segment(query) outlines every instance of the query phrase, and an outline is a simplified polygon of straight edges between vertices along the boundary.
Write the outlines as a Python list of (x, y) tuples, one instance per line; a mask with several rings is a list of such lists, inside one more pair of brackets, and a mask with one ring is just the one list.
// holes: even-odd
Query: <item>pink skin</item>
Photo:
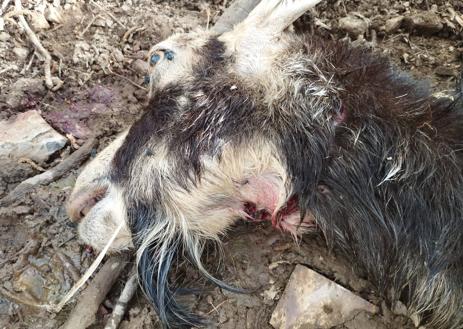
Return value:
[(346, 120), (347, 116), (347, 112), (345, 106), (342, 104), (341, 103), (339, 110), (339, 111), (336, 115), (334, 119), (335, 123), (335, 125), (338, 125), (342, 123)]
[[(283, 207), (279, 201), (283, 196), (283, 186), (281, 178), (274, 174), (262, 174), (262, 175), (250, 177), (240, 184), (240, 197), (241, 201), (231, 208), (231, 211), (237, 215), (247, 220), (256, 222), (261, 221), (271, 221), (273, 227), (285, 232), (288, 232), (296, 238), (300, 235), (316, 227), (315, 222), (311, 214), (308, 212), (302, 220), (298, 204), (298, 200), (297, 196), (293, 196), (288, 199)], [(106, 187), (101, 187), (90, 192), (84, 191), (76, 194), (68, 208), (68, 212), (71, 219), (76, 222), (81, 220), (96, 203), (106, 194)]]
[(298, 198), (294, 196), (287, 200), (285, 206), (277, 209), (278, 205), (278, 200), (280, 196), (279, 191), (281, 188), (281, 180), (274, 175), (269, 174), (265, 174), (260, 176), (255, 176), (247, 179), (243, 184), (240, 190), (242, 196), (244, 200), (242, 211), (245, 219), (252, 221), (271, 221), (273, 226), (279, 230), (289, 232), (295, 237), (311, 229), (315, 228), (315, 223), (313, 218), (309, 212), (301, 221), (301, 215), (298, 206)]

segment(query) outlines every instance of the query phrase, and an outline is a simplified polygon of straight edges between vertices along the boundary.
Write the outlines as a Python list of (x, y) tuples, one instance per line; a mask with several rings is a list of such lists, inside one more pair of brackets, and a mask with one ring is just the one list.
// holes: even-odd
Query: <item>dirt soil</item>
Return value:
[[(13, 11), (13, 2), (3, 10), (0, 26), (0, 121), (29, 110), (38, 110), (48, 123), (70, 140), (67, 147), (45, 164), (45, 169), (56, 165), (93, 134), (99, 135), (101, 149), (120, 131), (131, 124), (141, 113), (146, 97), (144, 83), (145, 57), (149, 48), (174, 32), (182, 32), (212, 24), (230, 0), (203, 1), (199, 0), (162, 1), (142, 0), (110, 1), (54, 0), (45, 11), (46, 0), (22, 0), (27, 19), (52, 57), (52, 75), (65, 83), (55, 92), (44, 87), (42, 62), (20, 27)], [(73, 307), (73, 301), (57, 315), (22, 304), (41, 304), (59, 301), (94, 259), (92, 251), (79, 243), (75, 227), (66, 216), (65, 203), (79, 171), (77, 170), (47, 186), (40, 187), (12, 206), (0, 209), (0, 328), (59, 328)], [(263, 224), (255, 225), (244, 223), (237, 226), (224, 241), (224, 253), (220, 268), (217, 253), (212, 252), (204, 257), (211, 271), (230, 284), (251, 289), (252, 293), (243, 295), (235, 294), (201, 283), (204, 292), (199, 296), (192, 296), (189, 301), (196, 311), (209, 317), (213, 327), (230, 329), (253, 328), (270, 328), (268, 321), (292, 271), (296, 264), (306, 264), (381, 307), (383, 317), (378, 320), (378, 328), (413, 328), (410, 320), (392, 313), (379, 296), (374, 295), (368, 282), (356, 275), (348, 260), (335, 257), (336, 252), (328, 252), (321, 237), (308, 236), (298, 243)], [(363, 0), (328, 0), (296, 22), (296, 30), (313, 31), (327, 38), (340, 39), (349, 38), (354, 43), (373, 48), (391, 57), (397, 65), (418, 77), (427, 79), (439, 94), (450, 94), (460, 73), (463, 50), (463, 2), (458, 0)], [(139, 291), (120, 328), (158, 328), (156, 316)], [(40, 173), (36, 167), (27, 162), (15, 165), (0, 166), (0, 198), (26, 178)], [(98, 311), (97, 321), (91, 328), (102, 328), (125, 281), (125, 276), (120, 279)], [(198, 274), (186, 272), (185, 276), (195, 280)], [(428, 17), (419, 23), (420, 14)], [(50, 11), (51, 6), (58, 10)]]

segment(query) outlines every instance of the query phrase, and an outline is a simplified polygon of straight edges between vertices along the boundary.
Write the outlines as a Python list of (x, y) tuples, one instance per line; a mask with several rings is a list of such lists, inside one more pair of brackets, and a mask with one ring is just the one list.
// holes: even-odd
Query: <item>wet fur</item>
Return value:
[[(191, 233), (187, 220), (177, 218), (176, 207), (169, 198), (170, 189), (194, 190), (209, 178), (203, 159), (208, 158), (220, 163), (224, 145), (233, 149), (249, 148), (256, 139), (271, 145), (290, 178), (285, 182), (287, 196), (298, 195), (301, 210), (311, 212), (330, 245), (340, 249), (376, 285), (379, 293), (390, 300), (402, 299), (410, 306), (411, 314), (417, 313), (434, 328), (461, 328), (463, 324), (463, 212), (463, 110), (453, 102), (432, 98), (426, 86), (393, 69), (386, 59), (365, 50), (305, 35), (291, 37), (266, 82), (229, 73), (235, 58), (225, 56), (225, 46), (213, 36), (199, 51), (200, 60), (193, 68), (193, 80), (165, 86), (154, 95), (143, 116), (132, 128), (113, 161), (112, 182), (124, 188), (129, 221), (137, 250), (140, 281), (146, 294), (154, 304), (163, 322), (175, 326), (200, 325), (200, 320), (175, 303), (176, 288), (169, 280), (169, 270), (176, 257), (186, 256), (209, 278), (219, 284), (201, 265), (202, 237), (217, 239), (223, 231), (206, 236)], [(157, 169), (147, 187), (142, 187), (146, 176), (133, 174), (157, 155), (167, 162), (164, 173)], [(226, 196), (212, 195), (207, 207), (229, 201)]]

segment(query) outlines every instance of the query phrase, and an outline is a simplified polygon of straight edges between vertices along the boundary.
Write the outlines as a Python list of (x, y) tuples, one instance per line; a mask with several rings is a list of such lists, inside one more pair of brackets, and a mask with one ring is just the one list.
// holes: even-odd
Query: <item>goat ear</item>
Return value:
[(276, 33), (280, 33), (293, 23), (296, 19), (303, 15), (307, 11), (312, 8), (322, 0), (262, 0), (251, 12), (242, 24), (245, 25), (253, 26), (259, 29), (271, 29), (272, 32)]

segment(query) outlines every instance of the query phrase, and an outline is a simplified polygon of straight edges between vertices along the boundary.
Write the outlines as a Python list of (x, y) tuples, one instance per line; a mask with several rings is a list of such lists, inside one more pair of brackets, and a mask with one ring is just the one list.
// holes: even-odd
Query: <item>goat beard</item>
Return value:
[[(208, 240), (204, 237), (189, 231), (180, 229), (171, 221), (167, 219), (161, 220), (146, 207), (138, 206), (136, 210), (129, 212), (129, 216), (132, 220), (133, 231), (133, 237), (137, 252), (137, 269), (139, 282), (144, 293), (155, 309), (162, 323), (168, 327), (195, 327), (205, 325), (204, 319), (194, 314), (185, 306), (178, 302), (181, 296), (198, 292), (197, 289), (179, 287), (177, 274), (172, 271), (177, 269), (186, 261), (195, 267), (203, 277), (222, 288), (237, 293), (246, 293), (243, 289), (233, 287), (216, 278), (207, 271), (201, 261), (201, 257)], [(217, 243), (220, 249), (219, 241), (212, 241)], [(151, 225), (146, 224), (151, 221)], [(175, 280), (171, 279), (175, 276)]]
[[(186, 289), (178, 286), (178, 277), (171, 279), (178, 273), (171, 273), (176, 269), (186, 260), (196, 268), (202, 276), (221, 288), (238, 293), (243, 293), (247, 291), (231, 286), (216, 278), (206, 270), (201, 259), (207, 241), (205, 237), (185, 229), (180, 228), (173, 221), (161, 216), (150, 208), (145, 206), (138, 205), (129, 209), (129, 218), (132, 224), (133, 239), (137, 250), (137, 266), (139, 281), (143, 291), (156, 310), (161, 322), (168, 326), (178, 327), (187, 326), (199, 326), (204, 324), (204, 320), (200, 317), (191, 313), (189, 309), (177, 302), (181, 296), (187, 293), (194, 293), (195, 289)], [(284, 207), (276, 211), (271, 215), (262, 211), (256, 211), (255, 206), (244, 204), (245, 220), (254, 221), (270, 220), (273, 226), (283, 231), (287, 231), (292, 234), (295, 239), (302, 234), (315, 229), (315, 223), (311, 214), (306, 212), (302, 215), (299, 210), (297, 197), (291, 197)], [(220, 247), (219, 240), (213, 240)]]

